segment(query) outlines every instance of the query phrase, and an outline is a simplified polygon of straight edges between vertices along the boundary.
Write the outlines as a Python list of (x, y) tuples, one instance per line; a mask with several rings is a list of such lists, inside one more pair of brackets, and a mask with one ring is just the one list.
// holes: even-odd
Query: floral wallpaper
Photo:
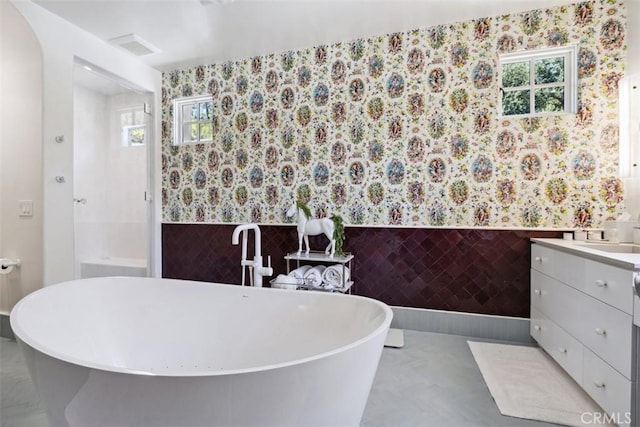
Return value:
[[(318, 217), (339, 213), (347, 224), (459, 227), (549, 228), (596, 227), (623, 210), (622, 182), (617, 176), (618, 143), (617, 84), (624, 72), (626, 11), (621, 0), (598, 0), (549, 9), (486, 18), (240, 60), (165, 72), (162, 91), (163, 120), (162, 125), (163, 217), (165, 222), (291, 222), (284, 214), (297, 197), (305, 201)], [(578, 113), (533, 119), (503, 118), (498, 115), (499, 83), (498, 54), (505, 52), (571, 44), (578, 45)], [(214, 143), (172, 147), (172, 103), (175, 98), (211, 93), (214, 103)]]

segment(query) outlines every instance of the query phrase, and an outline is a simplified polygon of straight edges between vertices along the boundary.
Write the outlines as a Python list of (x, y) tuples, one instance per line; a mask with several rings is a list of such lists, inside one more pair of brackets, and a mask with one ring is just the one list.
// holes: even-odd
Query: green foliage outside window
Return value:
[(517, 115), (526, 114), (530, 113), (530, 90), (524, 90), (520, 91), (515, 91), (503, 92), (503, 97), (502, 102), (504, 115)]
[(539, 89), (535, 91), (535, 112), (559, 112), (564, 110), (564, 91), (562, 87), (550, 87), (548, 88)]
[(137, 127), (129, 129), (129, 140), (131, 145), (140, 145), (144, 144), (145, 140), (145, 130), (144, 126), (140, 127)]
[(502, 80), (502, 87), (507, 88), (529, 85), (530, 73), (530, 62), (521, 62), (504, 64), (502, 71), (503, 71)]
[(556, 83), (560, 83), (564, 82), (564, 57), (556, 57), (554, 58), (548, 58), (535, 61), (535, 84)]
[(212, 140), (213, 138), (212, 124), (209, 122), (210, 123), (206, 123), (200, 124), (200, 140)]

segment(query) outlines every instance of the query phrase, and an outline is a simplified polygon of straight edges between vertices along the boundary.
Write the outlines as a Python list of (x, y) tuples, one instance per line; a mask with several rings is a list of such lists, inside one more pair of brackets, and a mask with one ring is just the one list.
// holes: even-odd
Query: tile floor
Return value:
[[(511, 427), (546, 427), (552, 424), (501, 416), (495, 405), (466, 343), (467, 339), (479, 341), (489, 341), (459, 336), (405, 330), (405, 346), (401, 349), (384, 348), (382, 357), (362, 422), (361, 427), (453, 427), (464, 426)], [(0, 389), (1, 393), (0, 426), (5, 427), (46, 427), (47, 423), (42, 405), (38, 403), (35, 390), (15, 341), (0, 338)]]
[(0, 427), (47, 427), (48, 425), (43, 407), (39, 402), (34, 386), (29, 376), (25, 362), (15, 341), (0, 337), (0, 393), (1, 397), (0, 416)]

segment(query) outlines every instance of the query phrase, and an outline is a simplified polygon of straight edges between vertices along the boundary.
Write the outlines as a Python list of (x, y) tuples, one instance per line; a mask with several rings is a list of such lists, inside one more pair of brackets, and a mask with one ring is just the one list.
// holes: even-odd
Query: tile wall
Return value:
[[(562, 232), (455, 229), (425, 229), (353, 227), (346, 229), (345, 250), (355, 254), (352, 275), (355, 281), (353, 293), (375, 298), (396, 306), (449, 310), (498, 315), (529, 317), (529, 293), (530, 237), (560, 237)], [(232, 225), (197, 224), (163, 224), (163, 277), (237, 284), (241, 282), (240, 246), (231, 246)], [(286, 273), (285, 254), (297, 250), (297, 233), (294, 226), (261, 226), (263, 256), (271, 255), (275, 274)], [(311, 249), (323, 249), (328, 242), (322, 237), (310, 238)]]

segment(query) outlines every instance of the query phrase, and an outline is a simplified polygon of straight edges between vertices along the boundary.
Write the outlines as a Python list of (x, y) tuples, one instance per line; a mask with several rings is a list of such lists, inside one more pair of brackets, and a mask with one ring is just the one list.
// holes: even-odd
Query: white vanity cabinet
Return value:
[(570, 244), (565, 242), (553, 245), (550, 239), (533, 239), (531, 254), (531, 335), (539, 344), (603, 409), (625, 425), (628, 413), (632, 414), (632, 425), (638, 421), (636, 402), (638, 340), (633, 326), (634, 306), (634, 281), (640, 273), (636, 268), (622, 268), (619, 263), (609, 263), (607, 256), (600, 257), (592, 251), (582, 253), (579, 249), (567, 250)]

